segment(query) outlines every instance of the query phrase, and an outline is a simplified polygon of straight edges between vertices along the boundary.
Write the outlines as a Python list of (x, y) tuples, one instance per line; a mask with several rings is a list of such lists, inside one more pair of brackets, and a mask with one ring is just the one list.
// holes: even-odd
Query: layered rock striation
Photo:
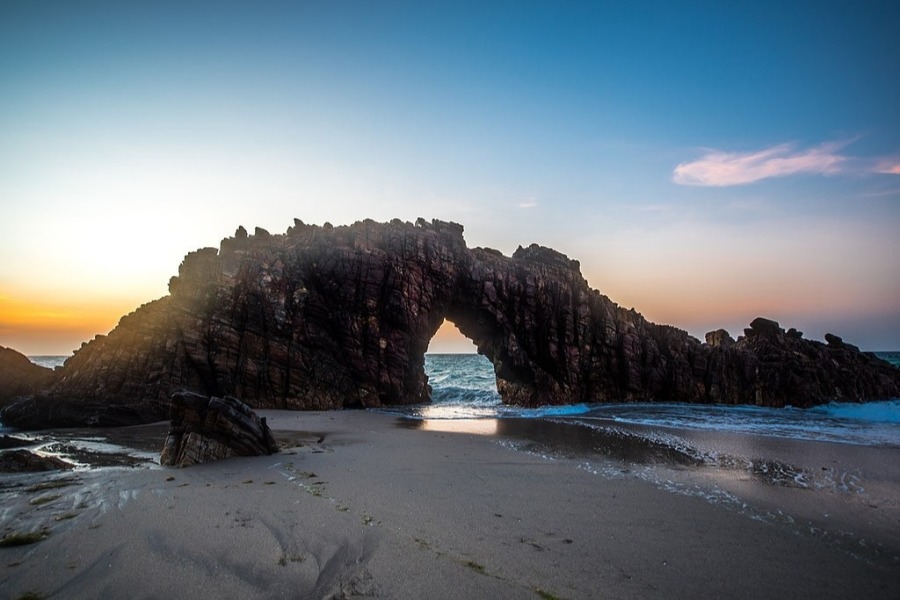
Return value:
[(160, 457), (160, 465), (182, 467), (237, 456), (256, 456), (278, 452), (278, 447), (265, 421), (238, 399), (231, 397), (217, 398), (182, 392), (173, 395), (170, 411), (171, 426)]
[(900, 396), (900, 370), (833, 337), (824, 345), (765, 319), (756, 319), (737, 341), (720, 329), (702, 343), (678, 328), (650, 323), (634, 310), (626, 310), (586, 284), (577, 261), (538, 245), (520, 248), (510, 257), (488, 248), (467, 248), (460, 224), (419, 220), (414, 223), (365, 221), (341, 227), (307, 225), (298, 220), (281, 236), (258, 229), (251, 236), (242, 228), (215, 248), (202, 249), (187, 255), (169, 286), (170, 294), (127, 315), (108, 336), (98, 336), (69, 359), (43, 394), (7, 408), (0, 417), (4, 423), (30, 427), (51, 412), (76, 424), (130, 418), (137, 422), (166, 418), (171, 394), (185, 390), (209, 396), (236, 396), (254, 408), (333, 409), (428, 402), (430, 396), (423, 355), (444, 318), (453, 322), (493, 364), (502, 401), (526, 406), (588, 402), (664, 401), (807, 406), (835, 400), (854, 401)]

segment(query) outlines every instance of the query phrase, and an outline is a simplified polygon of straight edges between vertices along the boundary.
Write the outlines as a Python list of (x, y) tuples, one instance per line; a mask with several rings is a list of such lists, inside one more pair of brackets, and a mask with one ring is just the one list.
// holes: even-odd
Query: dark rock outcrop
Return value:
[(35, 442), (28, 439), (15, 437), (15, 436), (4, 435), (0, 437), (0, 449), (20, 448), (31, 445)]
[(160, 459), (160, 465), (181, 467), (236, 456), (253, 456), (276, 453), (278, 449), (265, 420), (260, 418), (245, 404), (233, 397), (215, 398), (192, 393), (175, 393), (172, 398), (171, 409), (171, 426)]
[(172, 393), (185, 390), (209, 396), (237, 396), (254, 408), (331, 409), (425, 402), (431, 397), (423, 360), (429, 341), (445, 318), (453, 322), (494, 365), (497, 387), (504, 402), (525, 405), (595, 402), (662, 401), (809, 405), (836, 400), (855, 401), (900, 396), (900, 370), (839, 341), (827, 345), (803, 339), (794, 329), (786, 333), (776, 322), (757, 318), (741, 339), (732, 344), (727, 332), (715, 334), (706, 345), (677, 328), (650, 323), (634, 310), (626, 310), (587, 285), (576, 261), (538, 244), (519, 249), (510, 257), (488, 248), (467, 248), (459, 224), (419, 220), (413, 223), (363, 221), (350, 226), (311, 226), (298, 221), (281, 236), (259, 230), (252, 236), (243, 227), (219, 246), (189, 253), (170, 282), (170, 294), (127, 315), (108, 336), (98, 336), (71, 357), (42, 396), (7, 408), (0, 417), (4, 423), (33, 427), (44, 418), (101, 424), (126, 416), (136, 422), (164, 419)]
[(860, 401), (871, 399), (897, 397), (900, 393), (898, 382), (899, 369), (867, 352), (862, 352), (856, 347), (842, 342), (837, 336), (826, 334), (827, 344), (802, 338), (802, 334), (792, 329), (785, 332), (777, 322), (757, 317), (745, 331), (745, 336), (724, 352), (710, 354), (711, 362), (707, 380), (712, 402), (747, 403), (770, 406), (782, 406), (789, 405), (807, 407), (831, 401)]
[(157, 403), (148, 403), (143, 396), (115, 396), (111, 398), (97, 397), (100, 394), (85, 396), (55, 392), (42, 394), (20, 399), (4, 408), (0, 413), (0, 420), (4, 425), (25, 429), (34, 429), (76, 427), (112, 427), (154, 422), (162, 420)]
[(38, 472), (58, 470), (66, 470), (74, 468), (73, 465), (56, 457), (48, 456), (43, 456), (24, 449), (22, 450), (11, 450), (0, 453), (0, 472), (10, 473), (33, 472)]
[(35, 394), (50, 384), (53, 376), (53, 370), (34, 364), (24, 355), (14, 350), (0, 346), (0, 408), (18, 397)]

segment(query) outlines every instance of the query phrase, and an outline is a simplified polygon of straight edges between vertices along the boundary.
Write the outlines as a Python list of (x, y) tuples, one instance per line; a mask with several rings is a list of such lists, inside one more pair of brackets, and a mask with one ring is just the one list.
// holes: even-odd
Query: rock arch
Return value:
[(900, 371), (834, 337), (827, 345), (806, 340), (794, 330), (785, 333), (776, 323), (758, 318), (737, 342), (720, 331), (706, 344), (673, 327), (653, 324), (587, 286), (577, 262), (551, 249), (532, 244), (508, 256), (487, 248), (467, 248), (461, 224), (419, 220), (413, 223), (364, 221), (341, 227), (307, 225), (297, 220), (284, 235), (272, 235), (258, 227), (251, 236), (242, 227), (217, 248), (205, 248), (187, 255), (170, 283), (170, 294), (125, 316), (108, 336), (99, 336), (76, 352), (41, 395), (3, 410), (3, 423), (25, 425), (139, 422), (165, 417), (171, 394), (185, 390), (213, 396), (234, 395), (256, 408), (329, 409), (425, 402), (431, 397), (423, 362), (427, 346), (445, 317), (454, 323), (494, 365), (498, 391), (504, 402), (525, 405), (641, 400), (808, 405), (835, 399), (856, 400), (900, 395)]

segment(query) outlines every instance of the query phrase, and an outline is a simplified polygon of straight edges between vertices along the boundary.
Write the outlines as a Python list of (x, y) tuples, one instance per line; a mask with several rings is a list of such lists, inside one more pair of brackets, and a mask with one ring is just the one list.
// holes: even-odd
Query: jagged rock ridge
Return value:
[(556, 251), (536, 245), (518, 249), (511, 258), (488, 248), (467, 248), (460, 224), (418, 219), (417, 223), (364, 221), (341, 227), (307, 225), (298, 220), (281, 236), (259, 229), (251, 236), (241, 227), (217, 249), (205, 248), (187, 255), (170, 284), (170, 294), (125, 316), (108, 336), (98, 336), (72, 356), (42, 395), (6, 408), (1, 417), (4, 423), (31, 426), (51, 418), (98, 424), (165, 418), (172, 393), (187, 390), (210, 396), (236, 396), (254, 408), (331, 409), (425, 402), (431, 397), (423, 362), (428, 343), (445, 318), (453, 322), (494, 365), (498, 390), (504, 402), (525, 405), (591, 402), (660, 401), (806, 406), (834, 400), (858, 401), (900, 395), (900, 370), (833, 337), (827, 344), (806, 340), (795, 330), (784, 332), (775, 322), (758, 318), (737, 342), (724, 331), (712, 332), (706, 345), (678, 328), (650, 323), (634, 310), (625, 310), (586, 284), (577, 262)]

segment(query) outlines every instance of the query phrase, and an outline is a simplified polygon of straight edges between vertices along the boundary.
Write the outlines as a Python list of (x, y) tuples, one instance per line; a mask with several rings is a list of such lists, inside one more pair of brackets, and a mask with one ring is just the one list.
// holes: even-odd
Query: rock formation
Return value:
[(39, 472), (48, 471), (73, 469), (75, 466), (54, 456), (43, 456), (26, 449), (20, 450), (11, 450), (0, 453), (0, 472), (7, 473)]
[(259, 229), (251, 236), (242, 228), (216, 248), (205, 248), (187, 255), (169, 286), (170, 294), (125, 316), (108, 336), (99, 336), (71, 356), (42, 395), (6, 408), (0, 417), (5, 424), (34, 427), (44, 419), (75, 424), (131, 419), (136, 422), (165, 418), (172, 393), (189, 390), (208, 396), (237, 396), (254, 408), (331, 409), (426, 402), (431, 397), (423, 360), (429, 341), (445, 318), (453, 322), (494, 365), (498, 390), (504, 402), (525, 405), (595, 402), (661, 401), (804, 406), (835, 400), (856, 401), (900, 395), (900, 369), (842, 343), (807, 341), (794, 329), (786, 333), (774, 322), (758, 318), (737, 342), (726, 332), (714, 332), (705, 345), (678, 328), (650, 323), (634, 310), (626, 310), (586, 284), (577, 261), (538, 245), (520, 248), (510, 257), (488, 248), (467, 248), (460, 224), (419, 220), (415, 223), (362, 221), (347, 227), (311, 226), (298, 221), (281, 236)]
[[(43, 392), (36, 395), (18, 399), (0, 411), (0, 421), (3, 425), (26, 429), (34, 429), (88, 426), (89, 427), (105, 427), (124, 426), (158, 421), (165, 417), (160, 414), (161, 407), (155, 402), (149, 402), (141, 395), (132, 396), (116, 395), (104, 397), (101, 393), (103, 389), (99, 388), (94, 395), (70, 395), (63, 391)], [(51, 390), (57, 390), (55, 383)], [(102, 382), (98, 382), (98, 386), (102, 386)]]
[(160, 465), (181, 467), (236, 456), (253, 456), (276, 453), (278, 449), (264, 420), (259, 418), (247, 405), (233, 397), (215, 398), (192, 393), (175, 393), (172, 399), (170, 415), (171, 425), (160, 459)]
[(14, 350), (0, 346), (0, 408), (20, 396), (32, 395), (49, 385), (53, 376), (53, 370), (34, 364), (25, 356)]
[(6, 435), (0, 436), (0, 450), (3, 450), (13, 448), (22, 448), (33, 444), (34, 442), (29, 439)]

